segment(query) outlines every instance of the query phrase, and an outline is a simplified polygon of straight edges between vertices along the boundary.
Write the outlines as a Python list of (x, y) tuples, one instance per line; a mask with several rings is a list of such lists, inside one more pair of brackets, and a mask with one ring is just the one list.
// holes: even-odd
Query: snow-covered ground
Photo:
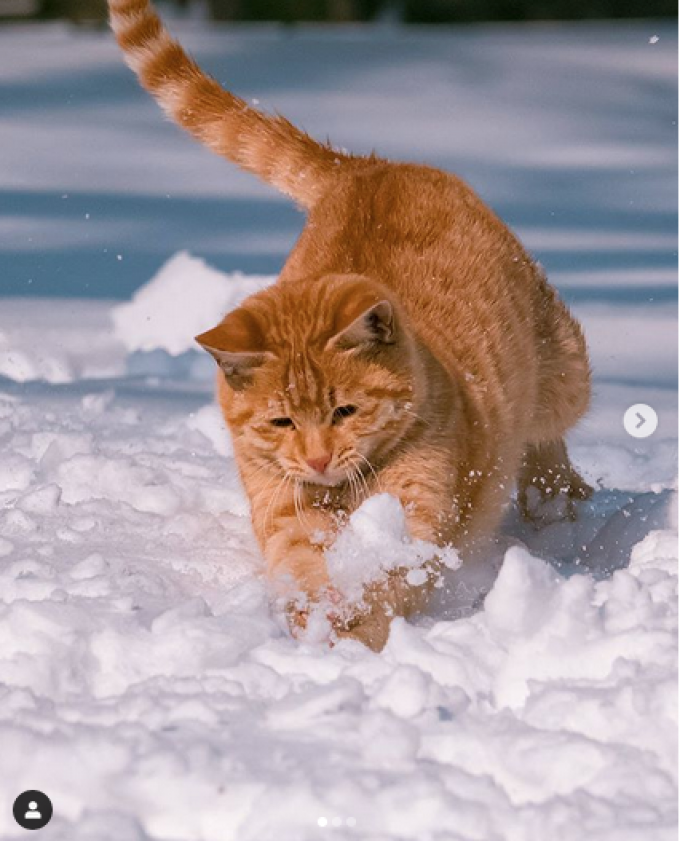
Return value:
[[(489, 564), (501, 569), (482, 610), (472, 609), (480, 583), (453, 572), (427, 615), (412, 624), (396, 620), (387, 648), (379, 656), (347, 640), (334, 648), (291, 641), (269, 610), (247, 512), (224, 429), (211, 400), (212, 363), (192, 349), (192, 337), (277, 271), (302, 222), (280, 197), (191, 144), (166, 123), (127, 73), (107, 34), (46, 26), (0, 29), (0, 449), (0, 838), (24, 837), (11, 818), (11, 802), (23, 789), (43, 789), (54, 802), (54, 818), (41, 835), (62, 841), (353, 841), (669, 841), (676, 836), (676, 620), (677, 550), (673, 494), (677, 471), (675, 160), (675, 33), (670, 24), (602, 24), (583, 26), (477, 27), (454, 29), (206, 29), (181, 25), (182, 39), (219, 78), (340, 145), (444, 165), (469, 179), (532, 247), (585, 326), (596, 372), (594, 409), (570, 439), (575, 462), (598, 490), (575, 524), (557, 524), (537, 533), (519, 523), (513, 509)], [(623, 410), (640, 401), (654, 406), (661, 420), (654, 437), (635, 441), (622, 430)], [(379, 500), (373, 511), (385, 546), (398, 530), (398, 516)], [(359, 527), (347, 542), (356, 552)]]

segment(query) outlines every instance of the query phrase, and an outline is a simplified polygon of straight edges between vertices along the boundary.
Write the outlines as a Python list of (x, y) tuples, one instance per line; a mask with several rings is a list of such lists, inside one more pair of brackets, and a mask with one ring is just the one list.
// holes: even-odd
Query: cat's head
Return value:
[(280, 283), (246, 300), (242, 306), (228, 314), (217, 327), (197, 337), (197, 342), (213, 356), (224, 374), (225, 414), (239, 449), (255, 461), (272, 466), (300, 481), (327, 486), (341, 485), (369, 469), (400, 442), (414, 422), (419, 378), (415, 344), (403, 314), (391, 293), (380, 284), (358, 275), (334, 275), (321, 278)]

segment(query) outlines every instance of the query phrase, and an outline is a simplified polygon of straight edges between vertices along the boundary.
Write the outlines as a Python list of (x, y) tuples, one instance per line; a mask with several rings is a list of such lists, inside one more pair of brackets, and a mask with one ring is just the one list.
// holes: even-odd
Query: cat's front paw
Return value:
[(292, 636), (297, 639), (301, 638), (306, 632), (309, 620), (309, 609), (299, 607), (296, 603), (291, 603), (286, 610), (286, 616), (288, 628)]
[(338, 639), (353, 639), (362, 643), (375, 652), (380, 652), (385, 646), (389, 637), (390, 627), (392, 618), (383, 612), (373, 611), (367, 614), (361, 614), (353, 621), (334, 626), (334, 636)]
[(340, 639), (352, 639), (360, 642), (375, 652), (381, 652), (388, 640), (391, 621), (391, 617), (384, 612), (375, 608), (367, 612), (344, 602), (340, 594), (333, 587), (329, 587), (312, 599), (299, 599), (289, 602), (286, 609), (286, 614), (289, 631), (294, 638), (301, 641), (326, 643), (331, 647)]
[(331, 632), (336, 622), (340, 622), (342, 597), (337, 590), (331, 586), (326, 586), (317, 593), (304, 595), (288, 602), (286, 606), (286, 615), (289, 631), (294, 638), (312, 641), (327, 641), (332, 643)]

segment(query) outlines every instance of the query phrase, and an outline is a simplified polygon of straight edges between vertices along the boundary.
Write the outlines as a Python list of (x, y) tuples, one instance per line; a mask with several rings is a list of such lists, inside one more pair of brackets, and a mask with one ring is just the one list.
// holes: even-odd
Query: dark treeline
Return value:
[[(482, 21), (563, 20), (610, 18), (626, 18), (675, 17), (678, 8), (676, 0), (207, 0), (208, 13), (212, 19), (224, 21), (274, 21), (293, 23), (298, 21), (337, 22), (366, 21), (384, 18), (411, 23), (448, 23)], [(43, 18), (63, 18), (77, 21), (104, 20), (106, 16), (105, 0), (0, 0), (0, 18), (26, 17)], [(177, 0), (178, 4), (186, 9), (192, 0)]]
[(370, 20), (379, 15), (389, 15), (394, 19), (417, 23), (446, 23), (470, 21), (501, 20), (579, 19), (672, 16), (677, 15), (677, 3), (670, 0), (400, 0), (386, 1), (374, 0), (209, 0), (215, 18), (229, 20), (271, 20), (293, 22), (298, 20), (335, 21), (347, 20), (352, 21)]

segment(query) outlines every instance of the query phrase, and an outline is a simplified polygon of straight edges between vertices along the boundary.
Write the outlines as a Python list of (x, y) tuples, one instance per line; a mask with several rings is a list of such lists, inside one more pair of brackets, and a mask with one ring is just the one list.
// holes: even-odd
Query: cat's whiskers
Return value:
[(271, 514), (272, 522), (273, 523), (274, 510), (276, 502), (282, 490), (286, 487), (293, 477), (291, 472), (287, 470), (277, 487), (268, 504), (263, 522), (264, 524), (264, 530), (265, 534), (268, 534), (268, 520)]
[[(278, 478), (281, 482), (285, 479), (285, 475), (281, 478), (280, 472), (274, 472), (262, 487), (257, 490), (258, 495), (264, 496), (271, 487), (273, 483), (277, 481)], [(261, 470), (252, 475), (256, 477)]]
[(357, 477), (363, 487), (364, 491), (364, 498), (366, 499), (371, 496), (371, 491), (365, 476), (358, 465), (356, 467)]
[(355, 455), (359, 458), (366, 464), (372, 475), (375, 480), (377, 487), (380, 492), (382, 491), (379, 477), (373, 466), (368, 459), (364, 455), (357, 451)]
[(275, 462), (267, 460), (257, 466), (252, 474), (249, 474), (249, 478), (254, 479), (260, 476), (265, 470), (273, 468), (276, 470), (271, 477), (266, 487), (271, 484), (271, 482), (278, 478), (279, 473), (276, 469), (277, 466)]
[(352, 464), (350, 463), (343, 467), (350, 490), (352, 497), (352, 504), (355, 504), (358, 500), (356, 486), (356, 482), (353, 473), (354, 469)]
[(344, 473), (345, 483), (349, 485), (351, 491), (353, 488), (352, 481), (353, 477), (352, 474), (354, 467), (350, 452), (346, 450), (338, 456), (337, 467)]
[(364, 478), (358, 465), (356, 462), (350, 462), (349, 465), (348, 479), (352, 488), (355, 503), (357, 506), (363, 501), (362, 497), (364, 497), (364, 488), (366, 492), (365, 497), (369, 496), (370, 492)]
[(309, 525), (309, 520), (304, 511), (304, 508), (302, 500), (302, 484), (297, 477), (294, 480), (294, 503), (296, 514), (298, 521), (306, 531), (311, 532)]
[(356, 466), (352, 464), (352, 471), (353, 483), (355, 490), (355, 503), (358, 507), (363, 500), (362, 488), (359, 480), (360, 472)]
[(303, 519), (300, 508), (300, 490), (299, 483), (296, 479), (293, 484), (293, 499), (296, 516), (299, 523), (304, 527)]

